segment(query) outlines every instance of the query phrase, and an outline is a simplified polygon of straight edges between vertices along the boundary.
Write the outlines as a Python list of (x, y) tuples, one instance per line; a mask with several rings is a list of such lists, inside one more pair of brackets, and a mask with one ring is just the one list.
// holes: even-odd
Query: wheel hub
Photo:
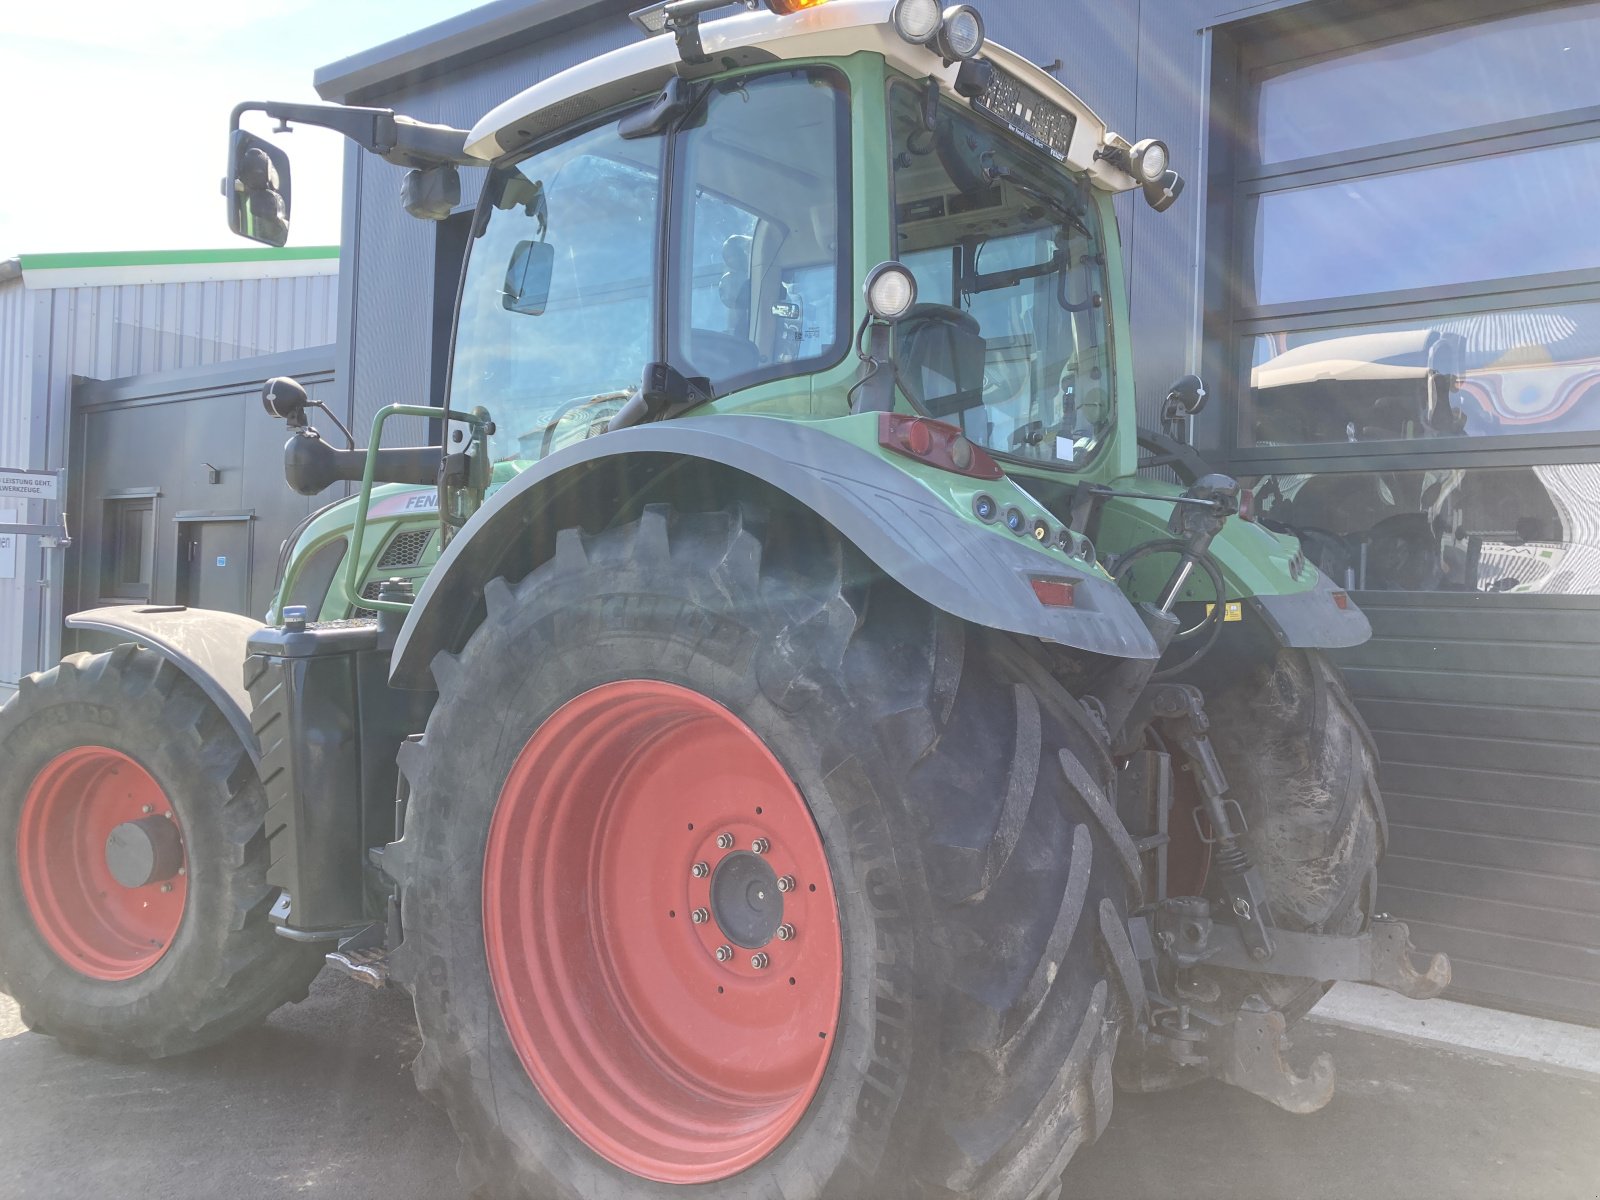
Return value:
[(766, 946), (783, 922), (783, 895), (778, 888), (778, 875), (763, 857), (749, 851), (735, 851), (727, 855), (715, 868), (710, 881), (710, 911), (717, 927), (735, 944), (748, 950)]
[(512, 766), (491, 823), (483, 873), (486, 949), (496, 997), (514, 1048), (535, 1085), (563, 1123), (599, 1155), (636, 1175), (666, 1183), (701, 1184), (729, 1177), (765, 1158), (794, 1130), (822, 1081), (837, 1026), (842, 984), (841, 930), (825, 850), (804, 799), (770, 749), (736, 716), (701, 694), (657, 681), (631, 680), (600, 686), (566, 703), (536, 730)]
[(161, 883), (176, 877), (183, 864), (183, 845), (171, 816), (148, 816), (120, 824), (112, 830), (106, 841), (105, 856), (108, 870), (118, 884), (127, 889), (141, 888), (153, 883)]

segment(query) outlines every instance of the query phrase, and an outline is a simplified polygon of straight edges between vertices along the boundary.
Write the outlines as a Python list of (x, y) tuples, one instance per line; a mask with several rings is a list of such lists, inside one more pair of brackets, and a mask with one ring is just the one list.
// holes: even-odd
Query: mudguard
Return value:
[[(1335, 587), (1324, 574), (1310, 590), (1287, 594), (1262, 594), (1248, 597), (1247, 601), (1281, 644), (1287, 647), (1333, 649), (1361, 645), (1371, 638), (1371, 623), (1344, 591)], [(1343, 596), (1343, 608), (1336, 598)]]
[(164, 657), (190, 678), (217, 706), (241, 740), (253, 763), (259, 766), (260, 748), (249, 717), (250, 701), (244, 679), (247, 640), (264, 627), (260, 622), (236, 614), (181, 606), (131, 605), (85, 610), (65, 617), (67, 627), (109, 634), (121, 640), (135, 642)]
[[(1014, 536), (964, 520), (908, 471), (831, 434), (792, 420), (745, 415), (718, 415), (629, 428), (569, 446), (522, 472), (494, 493), (450, 543), (417, 597), (396, 644), (390, 679), (396, 687), (432, 689), (429, 665), (437, 650), (459, 650), (475, 623), (484, 584), (498, 575), (519, 576), (552, 553), (557, 529), (577, 524), (596, 529), (666, 472), (687, 467), (693, 473), (680, 484), (689, 495), (718, 499), (710, 475), (729, 471), (786, 494), (821, 517), (890, 577), (927, 602), (965, 621), (1100, 654), (1123, 658), (1155, 658), (1157, 648), (1132, 606), (1114, 584), (1068, 556), (1046, 557)], [(1047, 607), (1035, 596), (1030, 575), (1070, 580), (1075, 586), (1073, 608)]]

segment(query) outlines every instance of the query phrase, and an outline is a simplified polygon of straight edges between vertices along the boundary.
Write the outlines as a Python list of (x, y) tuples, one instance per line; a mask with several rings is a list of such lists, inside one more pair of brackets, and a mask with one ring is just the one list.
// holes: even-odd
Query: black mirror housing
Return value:
[(542, 315), (548, 303), (555, 258), (555, 247), (549, 243), (525, 240), (516, 244), (507, 267), (502, 295), (502, 304), (505, 309), (525, 315)]
[(300, 428), (306, 424), (305, 411), (309, 404), (309, 397), (304, 387), (292, 377), (273, 377), (265, 382), (262, 389), (262, 404), (269, 416), (287, 421), (291, 427)]
[(449, 218), (461, 201), (461, 183), (458, 170), (452, 164), (441, 164), (433, 167), (411, 169), (403, 178), (401, 189), (402, 204), (408, 214), (418, 219), (443, 221)]
[(291, 202), (290, 165), (287, 153), (264, 139), (236, 127), (230, 134), (228, 173), (224, 183), (230, 229), (240, 236), (274, 247), (284, 247), (288, 238)]

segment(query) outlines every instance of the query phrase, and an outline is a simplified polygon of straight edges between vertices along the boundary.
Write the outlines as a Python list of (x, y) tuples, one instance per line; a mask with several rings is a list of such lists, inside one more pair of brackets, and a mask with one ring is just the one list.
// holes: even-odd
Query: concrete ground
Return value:
[[(73, 1057), (48, 1039), (21, 1031), (9, 1002), (0, 999), (0, 1195), (57, 1200), (256, 1200), (323, 1195), (344, 1200), (445, 1200), (456, 1195), (454, 1138), (444, 1117), (415, 1095), (407, 1066), (417, 1044), (408, 1003), (399, 992), (379, 993), (326, 973), (307, 1002), (276, 1014), (262, 1029), (212, 1051), (155, 1064), (116, 1064)], [(1330, 1050), (1340, 1068), (1339, 1092), (1325, 1111), (1309, 1117), (1293, 1117), (1237, 1090), (1209, 1085), (1157, 1096), (1120, 1095), (1106, 1135), (1073, 1164), (1066, 1195), (1111, 1200), (1367, 1200), (1501, 1197), (1586, 1200), (1600, 1198), (1600, 1075), (1510, 1056), (1498, 1059), (1316, 1019), (1302, 1025), (1296, 1051)]]

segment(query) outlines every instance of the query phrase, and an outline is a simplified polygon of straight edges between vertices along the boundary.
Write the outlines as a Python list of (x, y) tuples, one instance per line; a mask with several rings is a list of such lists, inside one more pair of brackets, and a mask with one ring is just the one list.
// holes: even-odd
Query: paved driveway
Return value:
[[(398, 992), (376, 993), (330, 973), (318, 981), (310, 1001), (278, 1013), (262, 1029), (215, 1050), (156, 1064), (116, 1064), (73, 1057), (47, 1039), (17, 1031), (9, 1004), (0, 1012), (0, 1196), (60, 1200), (258, 1200), (322, 1195), (343, 1200), (444, 1200), (458, 1195), (453, 1170), (456, 1143), (445, 1118), (414, 1094), (407, 1065), (417, 1043), (408, 1003)], [(1302, 1050), (1332, 1049), (1341, 1069), (1340, 1090), (1329, 1108), (1312, 1117), (1292, 1117), (1236, 1090), (1208, 1085), (1164, 1096), (1120, 1096), (1106, 1136), (1076, 1161), (1067, 1195), (1108, 1200), (1363, 1200), (1503, 1197), (1590, 1200), (1600, 1197), (1600, 1083), (1486, 1061), (1310, 1022), (1300, 1037)]]

